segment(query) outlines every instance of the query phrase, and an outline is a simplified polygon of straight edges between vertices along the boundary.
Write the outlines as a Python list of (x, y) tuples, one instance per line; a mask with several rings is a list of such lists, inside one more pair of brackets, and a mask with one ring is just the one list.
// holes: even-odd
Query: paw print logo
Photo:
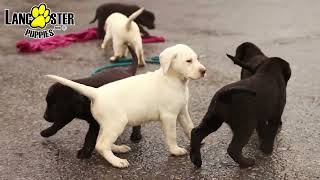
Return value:
[(50, 10), (48, 9), (47, 8), (45, 4), (39, 4), (39, 6), (34, 6), (31, 11), (32, 17), (34, 18), (32, 22), (31, 23), (31, 27), (35, 28), (39, 28), (43, 29), (50, 20), (51, 19), (50, 14)]

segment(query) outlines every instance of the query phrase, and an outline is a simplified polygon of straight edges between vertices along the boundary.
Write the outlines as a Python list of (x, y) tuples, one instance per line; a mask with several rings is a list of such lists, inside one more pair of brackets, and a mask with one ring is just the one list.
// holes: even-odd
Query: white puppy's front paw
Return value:
[(119, 168), (125, 168), (129, 166), (129, 162), (125, 159), (119, 159), (121, 158), (117, 159), (118, 160), (111, 163), (112, 165), (113, 166)]
[(116, 153), (126, 153), (130, 151), (131, 149), (129, 146), (125, 145), (112, 145), (112, 151)]
[(170, 151), (171, 154), (175, 156), (181, 156), (187, 154), (187, 150), (185, 148), (175, 147), (176, 148), (172, 148)]
[(103, 49), (105, 49), (105, 44), (103, 42), (101, 45), (102, 50)]

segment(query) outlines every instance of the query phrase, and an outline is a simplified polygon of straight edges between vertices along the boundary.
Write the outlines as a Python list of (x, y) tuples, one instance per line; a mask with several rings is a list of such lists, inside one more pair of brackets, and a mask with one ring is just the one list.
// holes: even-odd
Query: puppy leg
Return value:
[(113, 144), (111, 147), (112, 152), (117, 153), (126, 153), (130, 151), (131, 149), (129, 146), (125, 145), (119, 145)]
[(104, 39), (101, 45), (101, 48), (104, 49), (105, 49), (107, 45), (112, 38), (111, 33), (110, 32), (106, 32), (105, 37), (104, 35)]
[(98, 18), (98, 28), (97, 33), (98, 31), (98, 36), (99, 38), (103, 38), (105, 35), (105, 28), (104, 30), (105, 26), (105, 19), (101, 18)]
[(191, 137), (191, 131), (194, 127), (194, 125), (191, 119), (188, 111), (188, 107), (186, 106), (180, 113), (178, 116), (178, 121), (183, 128), (185, 134), (189, 139), (190, 141)]
[[(96, 145), (96, 149), (112, 166), (120, 168), (128, 167), (129, 165), (128, 161), (125, 159), (121, 159), (114, 155), (111, 148), (114, 142), (118, 138), (114, 134), (106, 132), (101, 132), (101, 135), (98, 136), (97, 144)], [(108, 129), (108, 131), (112, 131), (112, 129)]]
[(127, 48), (125, 44), (121, 41), (116, 38), (113, 38), (113, 44), (114, 56), (110, 58), (111, 61), (115, 61), (119, 58), (124, 56), (125, 54), (126, 48)]
[(274, 141), (279, 128), (281, 125), (281, 120), (282, 119), (278, 118), (280, 120), (272, 121), (273, 120), (267, 122), (269, 123), (266, 126), (264, 137), (261, 142), (261, 144), (260, 149), (266, 154), (270, 155), (272, 153), (273, 149)]
[(122, 47), (120, 48), (119, 57), (126, 57), (128, 53), (128, 49), (126, 44), (122, 44)]
[(247, 128), (249, 126), (246, 126), (246, 128), (240, 128), (239, 127), (232, 129), (233, 131), (233, 138), (229, 146), (227, 151), (231, 158), (240, 165), (241, 168), (246, 168), (250, 166), (253, 166), (255, 163), (254, 159), (250, 158), (247, 158), (243, 156), (242, 151), (243, 147), (247, 144), (251, 135), (253, 131), (253, 128)]
[(168, 114), (163, 114), (161, 115), (163, 131), (164, 131), (166, 142), (169, 148), (169, 150), (172, 155), (179, 156), (187, 154), (187, 150), (178, 146), (177, 144), (176, 137), (176, 124), (177, 116), (170, 114), (166, 113)]
[(53, 125), (46, 129), (42, 131), (41, 131), (40, 135), (43, 137), (49, 137), (55, 134), (67, 124), (72, 121), (73, 118), (68, 120), (57, 122), (56, 121)]
[(134, 126), (132, 129), (132, 133), (130, 137), (131, 141), (135, 142), (139, 142), (142, 138), (141, 131), (141, 126)]
[(90, 123), (89, 128), (89, 129), (85, 138), (85, 141), (83, 147), (78, 151), (77, 158), (81, 159), (90, 158), (95, 147), (97, 138), (99, 133), (99, 124), (94, 120)]
[(112, 147), (114, 143), (118, 137), (123, 131), (127, 123), (127, 119), (126, 121), (123, 117), (121, 121), (121, 119), (113, 121), (106, 119), (103, 120), (105, 121), (97, 121), (100, 122), (104, 122), (100, 124), (100, 127), (101, 133), (98, 137), (97, 143), (96, 145), (96, 149), (112, 166), (120, 168), (128, 167), (129, 165), (128, 161), (126, 159), (122, 159), (114, 155), (112, 151)]
[(265, 136), (267, 127), (266, 121), (261, 119), (258, 123), (257, 126), (256, 130), (259, 138), (260, 144), (260, 149), (262, 149), (262, 144), (264, 141), (266, 134)]
[(200, 125), (192, 130), (191, 135), (191, 142), (190, 146), (191, 146), (190, 154), (190, 158), (193, 163), (196, 167), (200, 167), (202, 164), (200, 148), (201, 148), (201, 144), (202, 140), (206, 137), (211, 133), (217, 130), (222, 125), (223, 121), (214, 115), (214, 112), (208, 111), (202, 121)]
[(124, 56), (127, 57), (128, 55), (128, 49), (129, 48), (125, 47), (125, 51)]
[(143, 66), (147, 63), (145, 63), (143, 50), (142, 41), (141, 42), (137, 42), (135, 47), (135, 51), (138, 57), (138, 62), (139, 66)]

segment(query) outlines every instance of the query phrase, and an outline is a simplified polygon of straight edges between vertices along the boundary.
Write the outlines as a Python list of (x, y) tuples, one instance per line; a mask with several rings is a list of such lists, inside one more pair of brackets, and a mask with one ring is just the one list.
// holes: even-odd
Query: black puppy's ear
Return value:
[(284, 61), (285, 62), (282, 66), (282, 72), (285, 80), (287, 83), (290, 78), (291, 76), (291, 70), (290, 66), (288, 62)]
[(233, 62), (234, 60), (236, 58), (228, 54), (226, 54), (228, 58), (230, 58)]
[(255, 73), (256, 69), (257, 68), (255, 68), (244, 62), (243, 62), (237, 58), (232, 56), (228, 54), (226, 54), (228, 58), (230, 58), (234, 63), (234, 64), (238, 65), (243, 68), (249, 71), (253, 74)]

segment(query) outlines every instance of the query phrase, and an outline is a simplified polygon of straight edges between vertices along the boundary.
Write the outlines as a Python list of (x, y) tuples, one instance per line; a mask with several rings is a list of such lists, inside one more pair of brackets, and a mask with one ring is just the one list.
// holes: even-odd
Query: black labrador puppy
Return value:
[[(245, 64), (249, 64), (250, 66), (255, 67), (259, 66), (264, 60), (268, 58), (269, 57), (265, 56), (263, 52), (254, 44), (249, 42), (246, 42), (237, 47), (236, 52), (235, 58), (243, 62), (245, 62)], [(242, 68), (240, 78), (243, 79), (250, 77), (252, 75), (253, 75), (250, 71), (244, 68)], [(280, 123), (282, 126), (282, 121)]]
[[(41, 132), (41, 136), (46, 137), (50, 137), (56, 133), (75, 118), (83, 119), (89, 123), (89, 129), (85, 138), (83, 148), (78, 151), (77, 157), (81, 159), (86, 158), (90, 158), (94, 149), (96, 144), (96, 140), (99, 132), (99, 124), (95, 120), (91, 113), (90, 108), (90, 100), (86, 97), (82, 95), (70, 88), (59, 83), (56, 83), (49, 88), (48, 93), (46, 97), (47, 106), (44, 115), (44, 119), (49, 122), (54, 123), (50, 127), (46, 129)], [(121, 67), (111, 68), (104, 71), (94, 76), (82, 79), (74, 80), (76, 82), (97, 88), (108, 83), (123, 79), (135, 75), (137, 70), (138, 64), (138, 60), (134, 50), (130, 47), (128, 47), (133, 59), (133, 63), (127, 67)], [(138, 142), (142, 138), (141, 131), (141, 126), (135, 126), (131, 135), (131, 140)], [(130, 93), (130, 90), (127, 92)]]
[[(118, 12), (123, 14), (129, 17), (130, 15), (139, 9), (140, 9), (140, 7), (135, 5), (128, 5), (117, 3), (105, 3), (107, 4), (103, 4), (96, 9), (96, 14), (94, 18), (90, 23), (94, 23), (97, 19), (98, 21), (98, 34), (99, 38), (104, 38), (105, 34), (105, 28), (104, 30), (105, 24), (105, 20), (106, 22), (107, 17), (113, 13)], [(155, 27), (154, 20), (155, 22), (155, 17), (153, 13), (149, 11), (145, 10), (144, 10), (142, 14), (141, 14), (134, 20), (137, 24), (143, 36), (150, 36), (148, 32), (141, 26), (143, 26), (147, 27), (149, 29), (154, 29)]]
[[(200, 167), (202, 164), (200, 148), (202, 140), (211, 133), (215, 131), (225, 122), (229, 125), (233, 133), (233, 137), (227, 151), (231, 158), (242, 167), (247, 167), (255, 165), (254, 159), (243, 156), (242, 151), (243, 147), (247, 144), (252, 133), (256, 128), (260, 141), (260, 149), (267, 154), (271, 154), (273, 150), (274, 139), (281, 124), (281, 118), (286, 102), (286, 87), (291, 75), (291, 71), (289, 63), (282, 59), (277, 57), (268, 58), (260, 54), (263, 59), (260, 64), (254, 65), (250, 63), (246, 64), (247, 59), (240, 59), (228, 55), (236, 64), (249, 71), (252, 75), (244, 79), (225, 86), (216, 92), (211, 102), (207, 112), (199, 126), (192, 130), (191, 141), (191, 149), (190, 156), (191, 160), (195, 166)], [(251, 58), (250, 54), (246, 54), (242, 57)]]

